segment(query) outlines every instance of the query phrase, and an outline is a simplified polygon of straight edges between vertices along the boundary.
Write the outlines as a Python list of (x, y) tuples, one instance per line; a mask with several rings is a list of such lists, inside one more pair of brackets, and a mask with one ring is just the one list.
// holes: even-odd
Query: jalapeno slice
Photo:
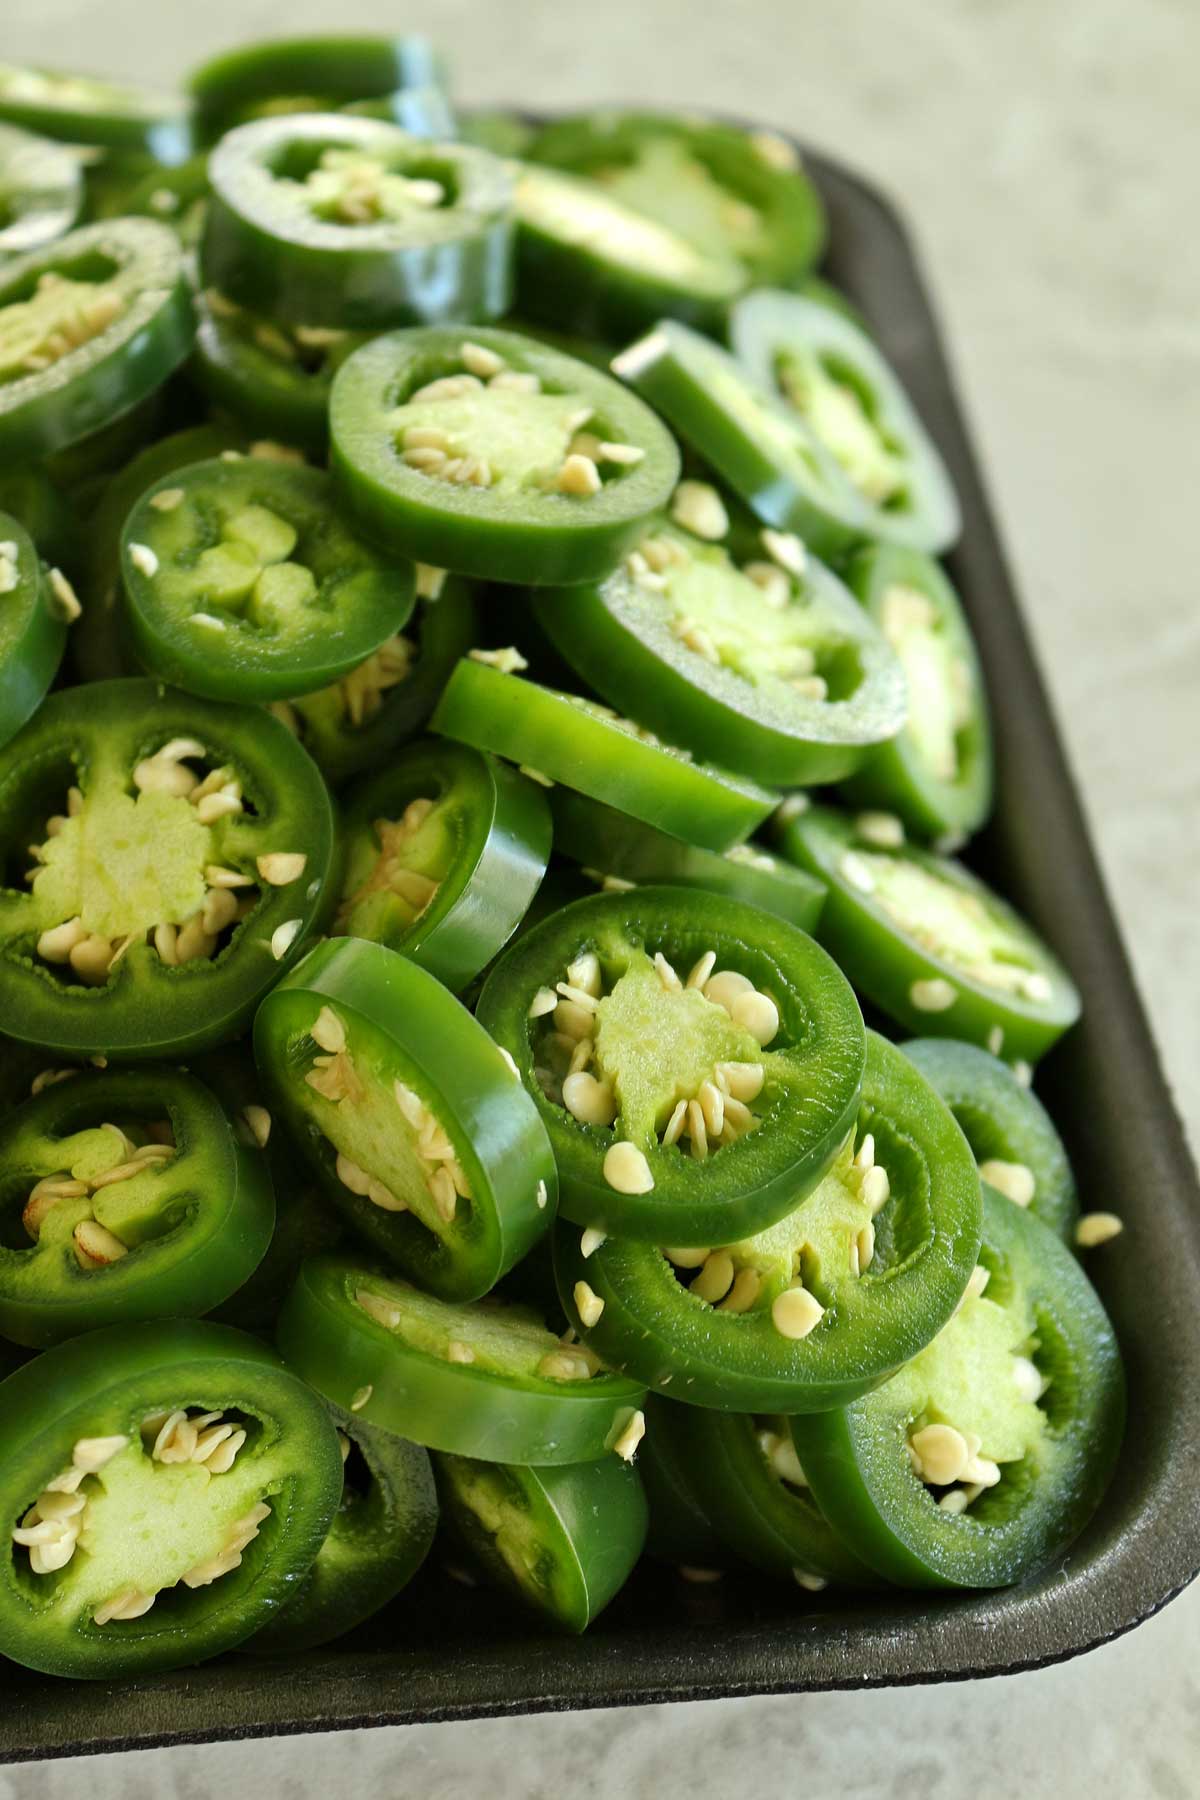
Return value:
[(854, 993), (828, 957), (803, 933), (751, 907), (698, 892), (650, 887), (580, 900), (521, 937), (497, 964), (480, 997), (477, 1016), (514, 1060), (544, 1120), (558, 1164), (563, 1216), (596, 1230), (671, 1245), (725, 1243), (780, 1220), (818, 1182), (855, 1119), (863, 1070), (863, 1026)]
[(1115, 1465), (1124, 1419), (1124, 1381), (1119, 1351), (1101, 1303), (1067, 1247), (1040, 1221), (986, 1188), (979, 1275), (960, 1309), (930, 1346), (884, 1386), (846, 1408), (792, 1421), (797, 1449), (819, 1504), (844, 1541), (886, 1578), (909, 1587), (997, 1587), (1015, 1582), (1059, 1558), (1098, 1505)]
[(537, 781), (562, 782), (677, 837), (721, 852), (747, 836), (767, 815), (774, 796), (754, 783), (692, 760), (689, 754), (593, 701), (540, 686), (507, 671), (509, 651), (492, 653), (507, 666), (463, 658), (449, 679), (431, 721), (431, 730), (515, 761)]
[(653, 405), (689, 447), (742, 498), (764, 525), (799, 535), (813, 554), (834, 557), (871, 534), (871, 509), (803, 416), (788, 408), (724, 348), (674, 320), (665, 319), (612, 360), (611, 369)]
[(171, 1321), (108, 1328), (47, 1351), (10, 1375), (0, 1390), (0, 1506), (12, 1525), (10, 1552), (0, 1563), (0, 1651), (26, 1667), (61, 1676), (108, 1679), (193, 1664), (234, 1646), (267, 1624), (290, 1598), (317, 1555), (337, 1506), (342, 1468), (336, 1433), (322, 1402), (258, 1340), (209, 1322)]
[(79, 228), (41, 249), (7, 262), (0, 271), (0, 452), (9, 457), (45, 456), (92, 434), (155, 390), (188, 353), (192, 334), (192, 309), (178, 241), (166, 227), (145, 219), (123, 219)]
[(371, 1617), (400, 1593), (424, 1562), (432, 1543), (438, 1519), (438, 1498), (428, 1452), (390, 1432), (373, 1429), (348, 1412), (332, 1409), (343, 1461), (343, 1496), (318, 1555), (293, 1597), (273, 1619), (241, 1648), (254, 1654), (290, 1655), (326, 1644)]
[(977, 1258), (980, 1224), (980, 1183), (968, 1145), (948, 1109), (902, 1054), (870, 1032), (858, 1119), (823, 1178), (781, 1220), (736, 1244), (713, 1236), (700, 1248), (694, 1238), (665, 1250), (628, 1235), (595, 1239), (561, 1222), (555, 1233), (555, 1274), (568, 1319), (606, 1363), (679, 1400), (723, 1412), (785, 1413), (817, 1411), (842, 1404), (875, 1387), (931, 1341), (962, 1297)]
[(829, 807), (811, 807), (784, 823), (777, 843), (782, 853), (829, 885), (820, 923), (820, 937), (862, 993), (908, 1031), (964, 1039), (987, 1047), (1001, 1046), (1006, 1057), (1034, 1062), (1080, 1015), (1080, 996), (1066, 971), (1027, 923), (964, 865), (881, 833), (877, 815), (848, 815)]
[(848, 569), (849, 582), (896, 656), (904, 672), (908, 696), (907, 724), (891, 741), (875, 750), (852, 776), (844, 791), (850, 802), (894, 813), (920, 838), (973, 832), (990, 812), (993, 780), (991, 736), (983, 672), (956, 592), (938, 564), (922, 553), (892, 545), (878, 545), (859, 552)]
[(647, 1524), (646, 1498), (637, 1471), (620, 1458), (549, 1468), (520, 1467), (442, 1454), (435, 1459), (438, 1490), (448, 1519), (487, 1579), (552, 1625), (575, 1634), (583, 1632), (625, 1584), (644, 1546)]
[(412, 959), (457, 993), (508, 943), (545, 875), (553, 829), (544, 793), (537, 785), (488, 755), (446, 740), (413, 744), (349, 798), (345, 814), (341, 897), (333, 931), (375, 940)]
[(75, 224), (82, 204), (82, 179), (78, 159), (69, 150), (12, 126), (0, 125), (0, 255), (5, 256), (40, 250), (62, 236)]
[(190, 111), (182, 97), (157, 93), (135, 85), (5, 63), (0, 64), (0, 119), (46, 138), (63, 140), (72, 145), (87, 144), (113, 149), (145, 151), (166, 165), (182, 162), (189, 153), (191, 142)]
[(330, 781), (337, 783), (374, 768), (425, 725), (452, 669), (476, 637), (476, 608), (469, 584), (440, 570), (417, 567), (418, 606), (404, 633), (395, 635), (336, 683), (290, 702), (275, 702), (273, 708), (297, 735)]
[(720, 854), (691, 845), (560, 785), (550, 791), (555, 850), (589, 869), (603, 882), (613, 880), (620, 885), (662, 884), (698, 889), (760, 907), (807, 932), (813, 932), (824, 900), (824, 886), (755, 843), (738, 845)]
[(91, 684), (84, 709), (73, 691), (57, 692), (0, 754), (0, 847), (6, 884), (0, 891), (0, 1008), (10, 1034), (57, 1050), (129, 1058), (182, 1052), (233, 1038), (248, 1022), (260, 995), (298, 955), (320, 909), (333, 851), (329, 798), (315, 766), (283, 726), (259, 709), (219, 706), (143, 680)]
[(56, 601), (49, 572), (44, 570), (31, 537), (14, 517), (0, 511), (0, 746), (10, 740), (37, 708), (54, 679), (66, 642), (66, 623), (61, 607)]
[(193, 72), (187, 85), (196, 109), (197, 131), (214, 140), (250, 116), (294, 105), (297, 96), (307, 97), (306, 111), (324, 105), (390, 95), (393, 91), (442, 82), (442, 59), (428, 39), (420, 36), (351, 36), (331, 34), (269, 40), (242, 46), (209, 59)]
[(952, 1110), (972, 1149), (983, 1181), (1016, 1205), (1027, 1209), (1060, 1236), (1072, 1243), (1079, 1207), (1074, 1177), (1061, 1138), (1044, 1106), (1003, 1061), (974, 1045), (943, 1038), (921, 1038), (900, 1046)]
[(722, 261), (734, 259), (744, 267), (746, 281), (776, 282), (793, 280), (817, 261), (825, 241), (825, 220), (820, 198), (802, 171), (800, 157), (788, 140), (767, 132), (745, 132), (719, 121), (645, 112), (603, 112), (557, 120), (539, 132), (529, 152), (531, 160), (587, 177), (608, 195), (676, 233), (700, 251)]
[(201, 238), (209, 193), (208, 156), (196, 156), (172, 169), (155, 164), (137, 178), (112, 204), (94, 209), (100, 217), (141, 215), (156, 219), (170, 226), (187, 250), (195, 250)]
[(659, 1399), (651, 1418), (646, 1441), (667, 1439), (694, 1488), (698, 1504), (728, 1551), (768, 1574), (792, 1578), (806, 1591), (817, 1592), (829, 1585), (861, 1586), (875, 1583), (871, 1570), (847, 1548), (825, 1519), (812, 1496), (795, 1450), (787, 1418), (722, 1413)]
[(391, 333), (363, 346), (346, 361), (334, 381), (330, 421), (332, 466), (348, 512), (377, 540), (401, 547), (424, 562), (493, 580), (538, 585), (581, 582), (606, 574), (617, 562), (673, 488), (680, 464), (673, 440), (651, 411), (596, 369), (517, 333), (447, 327)]
[(306, 1264), (281, 1313), (277, 1336), (285, 1360), (323, 1395), (368, 1422), (434, 1449), (482, 1460), (540, 1467), (594, 1461), (611, 1452), (627, 1458), (638, 1435), (642, 1386), (604, 1370), (578, 1345), (561, 1343), (530, 1310), (496, 1301), (452, 1305), (348, 1259), (325, 1257)]
[(196, 342), (188, 374), (212, 405), (229, 413), (251, 432), (295, 444), (317, 456), (323, 456), (328, 438), (328, 408), (333, 377), (341, 362), (362, 340), (360, 335), (325, 326), (291, 325), (237, 305), (213, 287), (198, 297)]
[(266, 997), (255, 1023), (255, 1054), (267, 1088), (330, 1198), (358, 1235), (437, 1294), (456, 1299), (479, 1297), (542, 1236), (553, 1216), (556, 1188), (554, 1160), (538, 1112), (487, 1033), (435, 978), (404, 957), (361, 938), (323, 942)]
[(645, 1401), (646, 1434), (638, 1454), (638, 1466), (649, 1510), (646, 1550), (650, 1556), (685, 1570), (720, 1571), (728, 1560), (728, 1550), (715, 1531), (697, 1496), (693, 1469), (663, 1415), (677, 1411), (672, 1402), (650, 1393)]
[(18, 521), (31, 538), (42, 560), (76, 575), (81, 565), (81, 549), (77, 518), (71, 505), (39, 465), (27, 464), (0, 469), (0, 512), (9, 514)]
[(601, 584), (541, 592), (534, 599), (535, 616), (558, 650), (611, 701), (669, 739), (699, 753), (717, 744), (728, 767), (762, 782), (791, 785), (840, 780), (901, 729), (906, 715), (903, 670), (881, 635), (831, 570), (807, 556), (798, 538), (768, 531), (763, 534), (776, 556), (755, 544), (749, 557), (711, 538), (726, 516), (715, 488), (686, 480), (677, 491), (674, 514), (694, 521), (698, 532), (658, 519), (621, 566)]
[[(460, 137), (454, 105), (444, 88), (431, 84), (395, 89), (384, 96), (350, 102), (342, 109), (349, 114), (388, 121), (416, 137), (441, 140)], [(462, 134), (466, 142), (479, 141)], [(494, 146), (482, 144), (482, 148), (493, 150)]]
[(367, 330), (407, 323), (496, 318), (507, 310), (511, 297), (511, 180), (503, 163), (484, 151), (456, 143), (431, 143), (385, 123), (336, 113), (262, 119), (231, 131), (211, 153), (209, 171), (212, 190), (200, 257), (206, 280), (236, 301), (293, 322)]
[(139, 1319), (201, 1315), (225, 1299), (249, 1276), (266, 1251), (275, 1221), (271, 1183), (257, 1150), (242, 1148), (216, 1098), (198, 1080), (163, 1069), (87, 1071), (48, 1086), (9, 1115), (0, 1138), (0, 1332), (22, 1343), (41, 1347), (95, 1328)]
[(252, 457), (202, 462), (167, 474), (133, 506), (122, 533), (122, 569), (133, 648), (149, 670), (189, 691), (217, 699), (273, 699), (314, 690), (342, 677), (403, 627), (416, 601), (412, 564), (374, 550), (343, 525), (324, 471)]
[(762, 387), (778, 395), (813, 431), (869, 509), (868, 531), (872, 537), (931, 552), (944, 550), (958, 538), (961, 522), (957, 497), (942, 459), (896, 376), (868, 335), (844, 314), (798, 295), (764, 289), (740, 300), (731, 317), (730, 334), (734, 351)]

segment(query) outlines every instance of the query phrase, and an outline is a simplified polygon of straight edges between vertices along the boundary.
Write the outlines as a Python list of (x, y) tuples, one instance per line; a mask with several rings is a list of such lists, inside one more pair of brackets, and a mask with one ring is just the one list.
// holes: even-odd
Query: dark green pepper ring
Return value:
[(0, 63), (0, 118), (45, 138), (60, 140), (72, 145), (96, 145), (112, 151), (145, 153), (168, 165), (185, 161), (192, 144), (190, 109), (185, 99), (175, 94), (161, 94), (135, 85)]
[(255, 112), (296, 96), (320, 97), (322, 103), (380, 98), (415, 86), (440, 85), (443, 77), (442, 59), (430, 41), (419, 35), (388, 36), (331, 34), (259, 41), (217, 54), (192, 72), (187, 85), (195, 105), (198, 132), (212, 141)]
[(197, 296), (197, 338), (187, 374), (211, 404), (231, 415), (249, 432), (299, 446), (315, 458), (323, 458), (327, 443), (329, 398), (335, 371), (361, 340), (358, 335), (332, 328), (286, 324), (238, 306), (212, 287)]
[(9, 741), (37, 709), (55, 677), (66, 642), (66, 622), (54, 596), (49, 572), (44, 570), (29, 532), (13, 517), (0, 510), (0, 746)]

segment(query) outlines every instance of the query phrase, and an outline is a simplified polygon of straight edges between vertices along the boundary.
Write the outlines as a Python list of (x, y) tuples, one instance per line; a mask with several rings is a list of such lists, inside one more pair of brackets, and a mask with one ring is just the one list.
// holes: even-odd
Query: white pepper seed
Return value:
[(774, 1327), (785, 1339), (800, 1340), (806, 1338), (822, 1320), (825, 1309), (812, 1293), (800, 1286), (794, 1286), (779, 1294), (773, 1302), (771, 1311)]
[(642, 1151), (631, 1142), (623, 1140), (612, 1145), (606, 1153), (603, 1164), (604, 1179), (615, 1191), (629, 1195), (639, 1195), (653, 1190), (654, 1183), (648, 1162)]

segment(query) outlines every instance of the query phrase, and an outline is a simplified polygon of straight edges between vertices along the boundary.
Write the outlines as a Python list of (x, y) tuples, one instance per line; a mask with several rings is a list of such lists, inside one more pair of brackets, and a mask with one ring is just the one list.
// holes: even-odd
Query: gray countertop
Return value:
[[(196, 58), (245, 37), (303, 29), (426, 28), (451, 55), (463, 100), (567, 107), (616, 98), (719, 107), (793, 129), (881, 181), (907, 208), (938, 296), (1043, 663), (1181, 1109), (1195, 1144), (1200, 1137), (1200, 611), (1195, 554), (1200, 423), (1200, 233), (1195, 229), (1200, 8), (1181, 0), (940, 0), (940, 4), (747, 0), (698, 7), (689, 0), (444, 0), (425, 9), (342, 0), (334, 14), (317, 0), (159, 0), (14, 0), (9, 1), (4, 56), (172, 80)], [(758, 1699), (196, 1748), (0, 1772), (0, 1800), (59, 1800), (85, 1786), (96, 1799), (350, 1793), (446, 1800), (486, 1791), (490, 1800), (728, 1795), (752, 1781), (758, 1791), (956, 1800), (992, 1772), (1028, 1798), (1081, 1796), (1109, 1776), (1128, 1800), (1188, 1800), (1200, 1778), (1200, 1592), (1192, 1592), (1131, 1636), (1070, 1665), (1006, 1680), (918, 1690)]]

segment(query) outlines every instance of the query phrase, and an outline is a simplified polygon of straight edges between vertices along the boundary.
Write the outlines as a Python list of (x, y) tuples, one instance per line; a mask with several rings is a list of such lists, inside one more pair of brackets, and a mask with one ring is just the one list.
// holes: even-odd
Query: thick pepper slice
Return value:
[(819, 1181), (857, 1116), (864, 1061), (864, 1029), (854, 994), (833, 963), (810, 938), (776, 918), (731, 900), (676, 888), (646, 887), (580, 900), (524, 934), (496, 965), (479, 1000), (478, 1017), (513, 1059), (544, 1120), (558, 1163), (563, 1215), (591, 1229), (654, 1244), (723, 1244), (773, 1224)]
[(49, 1350), (11, 1374), (0, 1389), (0, 1507), (13, 1524), (11, 1552), (0, 1561), (0, 1651), (25, 1666), (55, 1675), (105, 1680), (194, 1664), (244, 1641), (277, 1615), (313, 1563), (334, 1515), (341, 1486), (341, 1459), (336, 1433), (322, 1402), (257, 1339), (205, 1322), (175, 1321), (111, 1327)]
[(814, 805), (784, 818), (777, 842), (782, 853), (829, 885), (820, 923), (820, 938), (862, 993), (908, 1031), (967, 1039), (1012, 1059), (1034, 1061), (1044, 1053), (1080, 1015), (1080, 997), (1067, 972), (1029, 925), (963, 864), (905, 843), (873, 814), (853, 815)]
[(78, 158), (64, 148), (12, 126), (0, 125), (0, 256), (18, 255), (44, 248), (72, 228), (82, 206), (82, 179)]
[(257, 42), (218, 54), (193, 71), (187, 85), (195, 107), (198, 133), (211, 142), (247, 119), (279, 109), (313, 111), (342, 103), (389, 96), (397, 90), (442, 83), (442, 58), (428, 39), (418, 35), (386, 36), (328, 34)]
[(327, 792), (314, 765), (284, 726), (259, 709), (219, 706), (145, 680), (92, 683), (84, 708), (70, 689), (53, 695), (0, 754), (0, 846), (9, 884), (0, 890), (0, 1008), (10, 1034), (59, 1051), (127, 1058), (180, 1053), (230, 1039), (247, 1025), (260, 995), (298, 955), (320, 912), (332, 855), (332, 818)]
[(238, 303), (295, 323), (369, 331), (402, 324), (495, 319), (507, 310), (511, 299), (511, 178), (504, 164), (487, 152), (453, 142), (433, 143), (382, 122), (335, 112), (263, 119), (237, 128), (222, 139), (209, 158), (211, 193), (201, 249), (204, 279)]
[(344, 816), (342, 888), (334, 931), (372, 939), (411, 958), (457, 993), (461, 991), (507, 943), (529, 907), (545, 873), (551, 847), (552, 825), (544, 790), (510, 767), (466, 746), (443, 740), (417, 742), (399, 753), (392, 764), (349, 795)]
[(612, 569), (674, 487), (680, 462), (673, 439), (652, 412), (607, 375), (575, 358), (515, 332), (446, 326), (389, 333), (358, 349), (343, 365), (334, 381), (330, 419), (332, 467), (348, 512), (371, 535), (433, 565), (492, 580), (535, 585), (574, 583), (599, 578)]
[(326, 1257), (306, 1264), (282, 1310), (276, 1335), (284, 1357), (295, 1370), (334, 1403), (371, 1423), (434, 1449), (482, 1460), (540, 1467), (594, 1461), (612, 1451), (627, 1461), (640, 1441), (642, 1385), (603, 1370), (578, 1345), (562, 1343), (530, 1310), (496, 1301), (454, 1306), (348, 1259)]
[(791, 1421), (797, 1450), (819, 1505), (848, 1546), (888, 1579), (909, 1587), (997, 1587), (1015, 1582), (1059, 1558), (1096, 1508), (1115, 1466), (1124, 1420), (1124, 1380), (1119, 1351), (1101, 1303), (1067, 1247), (1041, 1222), (985, 1187), (980, 1272), (961, 1308), (929, 1347), (883, 1387), (843, 1409)]
[(637, 1470), (619, 1458), (547, 1468), (513, 1466), (442, 1454), (435, 1458), (438, 1489), (448, 1520), (487, 1579), (552, 1625), (575, 1634), (584, 1631), (624, 1585), (645, 1545), (648, 1505)]
[(697, 1495), (694, 1468), (663, 1416), (676, 1410), (672, 1402), (652, 1393), (645, 1399), (646, 1435), (638, 1455), (638, 1470), (645, 1490), (649, 1513), (646, 1553), (681, 1570), (719, 1573), (729, 1559), (729, 1552), (715, 1530)]
[(403, 628), (416, 602), (413, 564), (373, 549), (342, 524), (326, 473), (269, 459), (219, 457), (168, 473), (136, 502), (124, 524), (121, 559), (132, 646), (148, 670), (190, 692), (225, 700), (279, 699), (313, 691), (343, 677)]
[(0, 510), (0, 746), (8, 742), (37, 709), (55, 677), (66, 643), (66, 620), (54, 592), (54, 577), (42, 566), (32, 538), (16, 518)]
[(319, 944), (265, 999), (255, 1023), (256, 1058), (272, 1103), (294, 1134), (329, 1198), (361, 1237), (432, 1291), (451, 1298), (473, 1299), (486, 1293), (546, 1230), (555, 1210), (556, 1178), (553, 1156), (538, 1111), (485, 1031), (433, 975), (380, 944), (347, 937)]
[(343, 1496), (318, 1556), (287, 1605), (242, 1648), (254, 1654), (290, 1655), (328, 1643), (365, 1621), (396, 1597), (414, 1576), (430, 1550), (438, 1520), (438, 1497), (428, 1452), (390, 1432), (373, 1429), (349, 1412), (331, 1408), (343, 1459)]
[(323, 458), (327, 443), (329, 401), (333, 378), (342, 361), (363, 341), (362, 335), (324, 326), (290, 325), (237, 305), (214, 287), (197, 297), (197, 332), (193, 356), (187, 373), (212, 406), (234, 417), (249, 432), (299, 446), (315, 458)]
[(6, 457), (43, 457), (90, 436), (146, 399), (186, 357), (193, 337), (193, 314), (180, 243), (168, 228), (148, 219), (122, 219), (79, 228), (45, 247), (9, 261), (0, 270), (0, 452)]
[(167, 165), (183, 162), (192, 147), (190, 109), (182, 96), (156, 93), (143, 87), (5, 63), (0, 65), (0, 118), (45, 138), (62, 140), (72, 145), (94, 145), (113, 150), (145, 152)]
[(749, 780), (692, 760), (691, 755), (596, 702), (517, 678), (525, 659), (501, 649), (487, 662), (464, 657), (449, 679), (431, 721), (431, 730), (517, 762), (523, 771), (544, 784), (558, 782), (685, 841), (721, 852), (748, 836), (770, 811), (776, 796)]
[(243, 1147), (215, 1096), (198, 1080), (169, 1070), (87, 1070), (53, 1082), (10, 1114), (0, 1135), (0, 1215), (4, 1220), (4, 1243), (0, 1250), (0, 1332), (24, 1344), (44, 1346), (98, 1327), (148, 1318), (200, 1316), (224, 1300), (251, 1275), (270, 1243), (275, 1215), (271, 1183), (258, 1149)]
[(629, 1237), (603, 1237), (560, 1222), (554, 1240), (559, 1293), (570, 1322), (606, 1363), (685, 1403), (733, 1413), (813, 1412), (844, 1404), (885, 1380), (930, 1342), (955, 1310), (976, 1264), (980, 1225), (980, 1182), (965, 1138), (942, 1101), (900, 1052), (871, 1032), (858, 1120), (824, 1179), (779, 1222), (736, 1244), (713, 1236), (703, 1248), (657, 1246)]

